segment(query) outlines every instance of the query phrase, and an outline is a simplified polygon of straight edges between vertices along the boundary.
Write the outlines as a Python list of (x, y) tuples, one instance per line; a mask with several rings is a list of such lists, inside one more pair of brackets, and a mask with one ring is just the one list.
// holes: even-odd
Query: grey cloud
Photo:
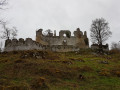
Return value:
[(19, 36), (17, 37), (24, 37), (22, 38), (33, 37), (31, 38), (35, 39), (35, 30), (40, 28), (47, 29), (58, 30), (65, 29), (73, 31), (78, 27), (80, 27), (82, 31), (87, 31), (89, 36), (90, 31), (89, 33), (90, 26), (93, 20), (96, 18), (104, 17), (110, 24), (111, 31), (113, 32), (113, 36), (112, 37), (108, 42), (115, 41), (117, 42), (120, 41), (120, 24), (119, 26), (120, 20), (120, 5), (119, 7), (120, 0), (10, 0), (9, 3), (10, 8), (2, 14), (2, 17), (7, 18), (5, 19), (11, 20), (11, 25), (16, 26), (18, 27), (19, 31)]

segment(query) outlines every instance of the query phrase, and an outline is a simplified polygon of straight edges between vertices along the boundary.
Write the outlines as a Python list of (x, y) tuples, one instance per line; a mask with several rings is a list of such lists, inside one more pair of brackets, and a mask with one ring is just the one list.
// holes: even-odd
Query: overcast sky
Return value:
[(71, 30), (72, 32), (78, 28), (78, 26), (81, 30), (82, 31), (87, 31), (88, 33), (88, 37), (90, 37), (90, 26), (92, 22), (94, 19), (103, 17), (104, 18), (109, 22), (110, 29), (113, 33), (112, 37), (106, 42), (116, 42), (120, 41), (120, 0), (8, 0), (8, 6), (7, 4), (8, 9), (0, 12), (1, 13), (0, 17), (8, 21), (11, 26), (16, 26), (19, 31), (18, 34), (18, 38), (27, 38), (29, 37), (35, 39), (35, 33), (37, 29), (41, 28), (45, 30), (47, 29), (56, 30), (58, 34), (59, 30)]

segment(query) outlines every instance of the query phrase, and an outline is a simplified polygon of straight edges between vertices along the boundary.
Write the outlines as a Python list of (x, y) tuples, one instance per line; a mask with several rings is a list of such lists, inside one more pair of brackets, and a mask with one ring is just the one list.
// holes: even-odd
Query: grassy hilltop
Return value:
[(65, 53), (58, 53), (46, 51), (39, 51), (35, 50), (33, 51), (23, 51), (5, 52), (1, 54), (0, 55), (0, 90), (120, 90), (120, 53), (113, 54), (107, 55), (98, 55), (90, 51), (91, 50), (86, 51), (82, 51), (77, 53), (73, 52)]

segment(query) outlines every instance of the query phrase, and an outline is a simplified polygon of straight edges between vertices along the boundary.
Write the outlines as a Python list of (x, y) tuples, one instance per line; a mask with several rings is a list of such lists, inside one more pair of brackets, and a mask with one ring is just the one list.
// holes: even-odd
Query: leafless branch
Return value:
[(50, 35), (52, 32), (53, 31), (49, 29), (45, 31), (44, 31), (43, 35), (46, 36), (50, 36)]
[(17, 29), (16, 27), (13, 27), (11, 31), (12, 38), (15, 39), (17, 35), (18, 30)]
[(3, 33), (2, 38), (5, 39), (9, 39), (10, 37), (10, 28), (7, 27), (7, 22), (1, 21), (0, 22), (0, 23), (2, 26), (4, 30), (3, 29)]
[(6, 6), (8, 4), (7, 1), (8, 0), (0, 0), (0, 9), (3, 9), (3, 6)]
[(113, 50), (120, 50), (120, 43), (118, 42), (119, 43), (113, 42), (112, 41), (111, 48)]

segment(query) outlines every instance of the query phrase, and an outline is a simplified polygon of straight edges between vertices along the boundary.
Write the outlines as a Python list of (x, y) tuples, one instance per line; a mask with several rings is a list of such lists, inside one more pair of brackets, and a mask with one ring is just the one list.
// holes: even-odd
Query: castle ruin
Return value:
[(76, 51), (80, 50), (82, 48), (89, 48), (89, 41), (87, 37), (87, 32), (85, 31), (84, 33), (81, 31), (80, 30), (78, 27), (76, 31), (74, 31), (74, 36), (72, 36), (70, 31), (68, 30), (62, 30), (59, 32), (59, 36), (56, 35), (56, 31), (55, 30), (54, 34), (50, 32), (49, 31), (47, 35), (43, 35), (43, 30), (41, 29), (37, 30), (36, 33), (36, 39), (35, 41), (30, 38), (28, 38), (25, 40), (21, 38), (19, 40), (15, 39), (9, 40), (11, 39), (6, 40), (5, 45), (5, 51), (11, 51), (26, 50), (35, 50), (33, 49), (42, 50), (47, 50), (59, 52), (63, 52)]

